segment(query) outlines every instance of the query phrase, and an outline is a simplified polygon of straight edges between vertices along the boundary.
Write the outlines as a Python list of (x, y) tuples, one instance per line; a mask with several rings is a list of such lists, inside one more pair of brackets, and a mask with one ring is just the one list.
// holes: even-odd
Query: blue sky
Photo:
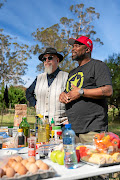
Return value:
[[(118, 0), (82, 0), (8, 0), (0, 10), (0, 28), (3, 28), (5, 33), (17, 38), (18, 42), (27, 44), (31, 46), (35, 44), (35, 42), (31, 34), (37, 30), (35, 29), (43, 27), (46, 28), (59, 22), (61, 17), (66, 17), (70, 18), (72, 14), (70, 13), (69, 9), (70, 5), (84, 3), (86, 8), (91, 6), (94, 7), (96, 11), (100, 13), (100, 18), (94, 22), (95, 28), (97, 35), (104, 43), (104, 45), (99, 47), (94, 48), (92, 55), (93, 58), (99, 59), (103, 61), (110, 55), (114, 53), (120, 53), (120, 39), (119, 35), (120, 29), (120, 1)], [(38, 74), (36, 71), (36, 67), (39, 63), (38, 56), (32, 56), (32, 58), (27, 61), (28, 66), (28, 70), (23, 78), (26, 82), (25, 86), (28, 87), (32, 82)]]

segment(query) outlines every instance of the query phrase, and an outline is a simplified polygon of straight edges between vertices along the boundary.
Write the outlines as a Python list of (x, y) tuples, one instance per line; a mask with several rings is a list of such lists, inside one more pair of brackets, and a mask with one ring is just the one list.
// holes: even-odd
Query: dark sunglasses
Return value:
[(48, 57), (43, 57), (42, 60), (44, 62), (47, 60), (45, 59), (51, 60), (55, 57), (54, 56), (50, 56)]

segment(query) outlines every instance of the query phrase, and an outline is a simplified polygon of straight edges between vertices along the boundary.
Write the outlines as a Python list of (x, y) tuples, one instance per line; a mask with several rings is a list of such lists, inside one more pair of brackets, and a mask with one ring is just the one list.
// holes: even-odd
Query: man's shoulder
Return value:
[(101, 60), (95, 59), (92, 58), (91, 61), (92, 63), (97, 64), (104, 64), (106, 63)]
[(93, 65), (97, 68), (101, 68), (99, 67), (104, 68), (108, 68), (107, 64), (103, 61), (101, 60), (95, 59), (91, 59), (92, 65)]
[(60, 70), (62, 71), (60, 71), (58, 72), (64, 74), (68, 75), (68, 72), (64, 71)]
[(44, 73), (39, 74), (37, 78), (39, 78), (43, 76), (47, 76), (46, 75), (45, 71)]

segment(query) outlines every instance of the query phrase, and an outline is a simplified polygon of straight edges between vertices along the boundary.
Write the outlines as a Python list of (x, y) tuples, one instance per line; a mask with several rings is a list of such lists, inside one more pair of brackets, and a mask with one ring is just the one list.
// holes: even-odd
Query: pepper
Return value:
[(99, 151), (105, 150), (107, 148), (106, 145), (101, 142), (100, 142), (96, 145), (96, 149)]
[(105, 134), (103, 133), (97, 133), (99, 134), (95, 134), (94, 139), (95, 140), (99, 141), (100, 140), (104, 137)]
[(83, 157), (89, 155), (87, 153), (89, 149), (86, 147), (81, 147), (79, 148), (80, 156), (81, 157)]
[(110, 136), (108, 135), (106, 136), (104, 136), (101, 140), (102, 143), (106, 145), (109, 144), (110, 140)]
[(119, 136), (114, 133), (110, 132), (108, 132), (108, 133), (110, 137), (111, 142), (114, 138), (116, 139), (119, 139)]
[(117, 139), (113, 139), (112, 141), (112, 145), (115, 146), (119, 146), (119, 140)]

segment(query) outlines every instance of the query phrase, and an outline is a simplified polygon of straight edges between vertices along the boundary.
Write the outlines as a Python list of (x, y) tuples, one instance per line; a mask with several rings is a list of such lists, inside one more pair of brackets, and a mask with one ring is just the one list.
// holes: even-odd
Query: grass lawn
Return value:
[[(2, 120), (2, 116), (0, 114), (0, 126), (14, 126), (14, 115), (12, 114), (6, 114), (8, 115), (4, 115)], [(35, 116), (29, 116), (28, 115), (27, 120), (30, 125), (31, 130), (34, 126), (35, 120)]]

